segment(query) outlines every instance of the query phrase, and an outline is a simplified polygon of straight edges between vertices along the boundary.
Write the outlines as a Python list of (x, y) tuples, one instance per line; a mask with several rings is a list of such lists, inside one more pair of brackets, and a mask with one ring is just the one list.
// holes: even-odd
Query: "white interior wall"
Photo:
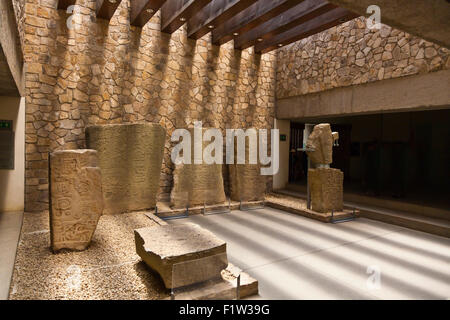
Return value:
[(8, 170), (0, 169), (0, 212), (13, 211), (24, 211), (24, 175), (25, 163), (24, 159), (25, 149), (25, 98), (8, 97), (0, 96), (0, 120), (13, 120), (13, 130), (15, 133), (15, 162), (13, 170)]

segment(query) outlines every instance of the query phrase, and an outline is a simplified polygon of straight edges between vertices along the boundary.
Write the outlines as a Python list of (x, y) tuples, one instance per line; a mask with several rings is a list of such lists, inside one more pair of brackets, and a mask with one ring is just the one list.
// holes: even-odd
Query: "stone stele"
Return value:
[(309, 169), (308, 174), (308, 178), (311, 194), (311, 206), (313, 211), (324, 213), (332, 211), (330, 210), (339, 211), (343, 211), (343, 173), (341, 170), (332, 168), (317, 168), (315, 169)]
[(245, 145), (245, 164), (237, 164), (237, 147), (238, 145), (236, 140), (234, 144), (235, 148), (235, 163), (228, 165), (229, 171), (230, 195), (231, 200), (236, 201), (255, 201), (264, 200), (266, 189), (267, 178), (265, 175), (261, 175), (261, 164), (249, 164), (249, 142), (247, 138)]
[(136, 252), (148, 266), (154, 270), (161, 276), (166, 288), (177, 288), (214, 279), (219, 279), (221, 276), (221, 271), (226, 268), (228, 264), (226, 252), (226, 243), (209, 231), (204, 229), (197, 225), (190, 223), (165, 225), (143, 228), (134, 230), (136, 247)]
[[(171, 193), (171, 205), (176, 208), (201, 206), (205, 204), (208, 205), (225, 203), (226, 199), (224, 189), (224, 184), (221, 164), (207, 164), (204, 162), (201, 164), (195, 164), (194, 159), (195, 155), (194, 150), (194, 143), (191, 143), (191, 164), (180, 164), (176, 165), (173, 175), (174, 179), (173, 187)], [(206, 146), (211, 143), (203, 140), (202, 150), (204, 151)], [(192, 139), (194, 136), (194, 129), (189, 129)], [(203, 133), (208, 128), (203, 128)]]
[(326, 123), (324, 124), (319, 124), (315, 126), (306, 143), (306, 148), (310, 149), (314, 149), (314, 151), (307, 151), (307, 155), (314, 164), (332, 164), (332, 149), (334, 140), (336, 136), (332, 133), (331, 129), (330, 124)]
[(97, 151), (84, 149), (85, 150), (73, 150), (57, 151), (50, 154), (49, 168), (50, 196), (50, 223), (51, 245), (53, 251), (57, 251), (61, 249), (84, 250), (89, 244), (96, 228), (99, 219), (102, 214), (104, 205), (102, 193), (101, 174), (100, 169), (97, 164)]
[(86, 127), (86, 139), (88, 147), (98, 151), (99, 161), (102, 172), (102, 184), (105, 203), (105, 214), (110, 214), (149, 209), (155, 207), (163, 158), (165, 142), (165, 130), (161, 125), (152, 123), (138, 123), (134, 124), (116, 124)]

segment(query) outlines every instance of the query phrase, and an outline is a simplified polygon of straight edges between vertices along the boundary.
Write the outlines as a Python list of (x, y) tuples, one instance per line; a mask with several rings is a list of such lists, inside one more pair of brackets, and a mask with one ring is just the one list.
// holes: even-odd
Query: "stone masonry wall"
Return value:
[[(173, 166), (170, 160), (171, 144), (169, 138), (174, 129), (191, 126), (195, 120), (202, 120), (204, 127), (233, 128), (271, 128), (273, 124), (275, 97), (275, 68), (276, 54), (255, 55), (251, 49), (243, 51), (234, 50), (231, 42), (219, 47), (211, 45), (210, 34), (197, 41), (188, 39), (184, 27), (171, 35), (160, 32), (160, 18), (158, 12), (143, 28), (129, 27), (130, 0), (123, 0), (110, 21), (95, 18), (95, 0), (77, 0), (78, 12), (72, 16), (61, 10), (56, 10), (57, 0), (25, 0), (24, 13), (24, 56), (26, 67), (26, 209), (31, 212), (48, 209), (48, 152), (53, 150), (80, 149), (85, 147), (85, 126), (93, 124), (136, 122), (157, 122), (164, 126), (168, 134), (160, 183), (160, 198), (166, 198), (171, 191)], [(67, 27), (67, 18), (72, 20), (72, 30)]]
[(450, 68), (450, 50), (385, 25), (379, 30), (371, 30), (366, 28), (365, 17), (360, 17), (348, 22), (289, 45), (278, 50), (277, 61), (277, 82), (276, 95), (278, 99), (299, 95), (307, 94), (344, 86), (356, 85), (375, 81), (436, 71)]

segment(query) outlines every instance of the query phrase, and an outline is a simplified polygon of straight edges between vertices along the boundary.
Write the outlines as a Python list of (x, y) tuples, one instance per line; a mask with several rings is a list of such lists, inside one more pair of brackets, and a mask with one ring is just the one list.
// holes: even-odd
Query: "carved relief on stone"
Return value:
[(97, 165), (97, 151), (85, 149), (83, 150), (71, 150), (57, 151), (50, 154), (49, 165), (50, 215), (51, 246), (54, 252), (62, 249), (85, 250), (89, 244), (94, 233), (99, 219), (103, 211), (103, 201), (100, 169)]
[[(199, 206), (205, 204), (215, 204), (224, 203), (226, 200), (224, 189), (224, 184), (221, 164), (207, 164), (203, 162), (202, 164), (194, 164), (194, 142), (191, 145), (191, 164), (177, 164), (173, 173), (174, 179), (173, 187), (171, 193), (171, 205), (176, 208)], [(203, 150), (210, 142), (204, 142), (202, 146)], [(194, 137), (193, 129), (187, 129), (191, 132), (191, 137)], [(202, 133), (208, 129), (204, 127)]]
[(99, 161), (102, 172), (102, 183), (105, 202), (105, 214), (109, 214), (148, 209), (155, 207), (163, 158), (165, 142), (165, 130), (161, 125), (153, 123), (141, 123), (137, 124), (117, 124), (86, 127), (86, 139), (88, 147), (98, 151)]

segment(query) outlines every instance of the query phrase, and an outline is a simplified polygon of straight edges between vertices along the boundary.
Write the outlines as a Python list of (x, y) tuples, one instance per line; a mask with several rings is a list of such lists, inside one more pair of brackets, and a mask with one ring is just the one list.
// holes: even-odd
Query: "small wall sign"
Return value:
[(0, 169), (5, 169), (10, 170), (14, 169), (14, 133), (12, 129), (13, 127), (13, 122), (10, 120), (0, 120)]
[(0, 130), (7, 130), (12, 131), (12, 120), (0, 120)]
[(287, 139), (287, 138), (286, 134), (280, 134), (280, 141), (286, 141)]

